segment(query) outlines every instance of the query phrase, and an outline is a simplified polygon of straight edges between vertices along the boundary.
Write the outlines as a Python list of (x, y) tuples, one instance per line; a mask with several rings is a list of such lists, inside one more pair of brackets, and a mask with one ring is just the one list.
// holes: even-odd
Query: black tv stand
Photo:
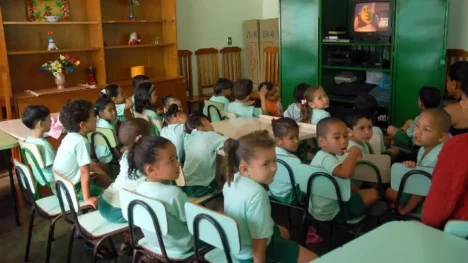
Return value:
[(362, 43), (360, 42), (367, 43), (391, 43), (391, 37), (387, 36), (372, 36), (368, 35), (370, 36), (354, 36), (352, 39), (354, 43)]

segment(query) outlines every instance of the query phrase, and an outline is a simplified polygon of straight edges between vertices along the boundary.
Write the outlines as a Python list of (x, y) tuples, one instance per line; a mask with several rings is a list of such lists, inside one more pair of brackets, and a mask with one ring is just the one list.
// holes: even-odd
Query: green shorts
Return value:
[[(292, 191), (290, 191), (286, 196), (282, 197), (271, 195), (271, 197), (281, 203), (290, 205), (295, 204), (297, 204), (295, 197)], [(296, 187), (297, 195), (298, 193), (299, 202), (301, 203), (305, 201), (307, 196), (306, 195), (300, 188), (298, 184)]]
[(411, 150), (412, 146), (412, 139), (404, 131), (400, 130), (398, 130), (395, 134), (393, 138), (395, 145), (404, 149)]
[(359, 193), (352, 193), (349, 201), (345, 202), (344, 203), (344, 211), (339, 210), (339, 213), (335, 216), (334, 220), (350, 220), (361, 216), (364, 215), (366, 208), (361, 196)]
[[(400, 205), (406, 205), (409, 200), (410, 199), (412, 195), (411, 194), (403, 193), (402, 194), (400, 200)], [(422, 212), (423, 202), (415, 208), (411, 213), (417, 213), (421, 214)]]
[[(102, 188), (91, 183), (90, 186), (90, 193), (92, 197), (99, 197), (102, 195), (103, 191), (103, 189)], [(81, 183), (77, 183), (79, 184), (75, 185), (75, 188), (78, 198), (79, 201), (84, 201), (81, 187)]]
[(122, 209), (119, 207), (114, 207), (110, 204), (102, 197), (100, 197), (98, 201), (98, 210), (103, 217), (109, 221), (113, 223), (123, 223), (127, 222), (123, 216)]
[[(274, 232), (269, 244), (268, 244), (266, 252), (266, 263), (284, 263), (297, 262), (299, 255), (299, 245), (293, 241), (285, 239), (280, 235), (280, 230), (276, 224), (274, 227)], [(253, 258), (249, 259), (245, 259), (243, 260), (237, 259), (239, 263), (254, 263)]]
[(213, 195), (218, 192), (216, 179), (211, 182), (209, 186), (203, 186), (199, 185), (191, 186), (185, 186), (181, 187), (181, 190), (189, 197), (201, 197), (211, 195)]

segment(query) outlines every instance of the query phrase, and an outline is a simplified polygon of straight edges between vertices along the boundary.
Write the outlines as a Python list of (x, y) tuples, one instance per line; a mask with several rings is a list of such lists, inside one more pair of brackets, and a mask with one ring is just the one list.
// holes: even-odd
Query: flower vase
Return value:
[(134, 5), (133, 0), (129, 0), (129, 20), (136, 20), (136, 18), (134, 14)]
[(55, 78), (55, 84), (57, 85), (57, 89), (60, 90), (61, 90), (65, 89), (65, 85), (66, 81), (65, 77), (63, 73), (56, 72), (53, 74)]

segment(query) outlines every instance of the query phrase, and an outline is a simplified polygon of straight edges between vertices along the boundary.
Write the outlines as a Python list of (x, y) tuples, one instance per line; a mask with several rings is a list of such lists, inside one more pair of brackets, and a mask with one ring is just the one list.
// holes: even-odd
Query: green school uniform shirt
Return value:
[(415, 118), (411, 126), (406, 130), (406, 134), (411, 138), (413, 137), (415, 127), (416, 127), (417, 122), (419, 118), (419, 116), (415, 117)]
[(295, 120), (296, 121), (300, 121), (301, 114), (300, 113), (300, 108), (297, 107), (296, 103), (291, 103), (293, 104), (290, 104), (284, 113), (284, 117), (287, 117)]
[(224, 108), (225, 110), (230, 103), (229, 99), (228, 99), (224, 96), (213, 96), (208, 100), (215, 102), (222, 103), (224, 106)]
[(382, 131), (379, 127), (375, 126), (373, 126), (373, 132), (374, 134), (378, 134), (380, 137), (381, 148), (382, 152), (381, 153), (387, 152), (386, 151), (386, 147), (384, 141), (384, 136)]
[[(311, 200), (312, 204), (309, 207), (309, 211), (314, 217), (316, 219), (320, 221), (329, 221), (333, 219), (338, 214), (340, 209), (338, 201), (330, 199), (317, 196), (312, 196)], [(321, 150), (315, 156), (310, 165), (325, 169), (330, 175), (333, 175), (333, 170), (343, 162), (335, 155), (325, 152)]]
[[(45, 168), (37, 168), (34, 164), (30, 164), (35, 178), (42, 186), (47, 185), (54, 177), (52, 168), (56, 154), (55, 151), (48, 141), (44, 138), (36, 138), (28, 136), (25, 141), (29, 143), (37, 145), (44, 163)], [(38, 169), (41, 171), (47, 181), (45, 183), (43, 180)]]
[(176, 148), (178, 158), (179, 162), (183, 162), (185, 157), (184, 146), (184, 140), (186, 133), (185, 135), (184, 128), (184, 124), (170, 124), (167, 126), (162, 128), (161, 135), (161, 137), (163, 137), (169, 140), (173, 143)]
[(435, 167), (436, 164), (438, 159), (438, 156), (443, 147), (443, 143), (436, 145), (429, 153), (427, 153), (424, 157), (425, 151), (424, 147), (421, 147), (418, 152), (417, 158), (417, 162), (418, 166), (431, 167)]
[(215, 179), (216, 169), (216, 159), (217, 151), (222, 148), (227, 138), (218, 134), (218, 133), (210, 131), (206, 132), (194, 130), (190, 134), (186, 134), (184, 140), (185, 160), (183, 168), (186, 184), (186, 186), (209, 186), (211, 182)]
[[(145, 181), (137, 185), (136, 192), (147, 197), (155, 199), (163, 203), (167, 213), (168, 221), (168, 234), (163, 237), (164, 245), (169, 254), (174, 253), (185, 253), (193, 249), (193, 239), (187, 227), (184, 206), (188, 199), (187, 195), (178, 187), (173, 185), (155, 182), (149, 182)], [(147, 245), (159, 247), (159, 246), (153, 226), (151, 230), (146, 229), (142, 229)]]
[(125, 115), (125, 105), (124, 103), (122, 104), (115, 104), (116, 108), (117, 118), (119, 121), (124, 121), (126, 120)]
[(92, 162), (90, 156), (90, 145), (88, 141), (85, 137), (78, 133), (68, 133), (64, 138), (61, 143), (58, 149), (56, 157), (53, 165), (53, 169), (76, 185), (81, 182), (81, 178), (80, 167), (90, 164)]
[[(95, 151), (97, 159), (102, 163), (108, 163), (112, 161), (112, 154), (111, 151), (113, 150), (106, 146), (101, 146), (97, 145), (96, 147), (95, 145)], [(104, 119), (100, 118), (99, 117), (96, 126), (99, 128), (111, 129), (115, 136), (116, 132), (115, 125)]]
[(313, 109), (311, 119), (311, 124), (316, 125), (317, 125), (318, 122), (323, 119), (332, 116), (326, 110), (320, 109)]
[(236, 173), (229, 187), (226, 182), (223, 188), (224, 204), (224, 214), (234, 218), (237, 222), (239, 226), (241, 249), (238, 253), (232, 255), (239, 259), (249, 259), (253, 257), (252, 252), (252, 239), (268, 239), (268, 244), (273, 234), (274, 221), (271, 216), (271, 208), (267, 191), (258, 183), (249, 178)]
[(142, 114), (150, 118), (151, 119), (162, 120), (162, 116), (158, 115), (155, 111), (148, 109), (143, 109)]
[(347, 149), (350, 150), (353, 146), (357, 146), (361, 151), (362, 154), (371, 154), (371, 150), (369, 144), (364, 144), (351, 140), (350, 139), (348, 145)]
[[(279, 180), (275, 175), (273, 182), (269, 185), (269, 190), (272, 195), (278, 197), (284, 197), (292, 191), (291, 183), (289, 179), (286, 181)], [(296, 156), (292, 154), (288, 151), (279, 147), (275, 147), (275, 151), (278, 159), (281, 159), (281, 156), (293, 157), (297, 158)]]
[(239, 117), (259, 117), (263, 112), (261, 108), (256, 108), (253, 106), (248, 106), (241, 102), (231, 102), (227, 107), (226, 111), (236, 114)]

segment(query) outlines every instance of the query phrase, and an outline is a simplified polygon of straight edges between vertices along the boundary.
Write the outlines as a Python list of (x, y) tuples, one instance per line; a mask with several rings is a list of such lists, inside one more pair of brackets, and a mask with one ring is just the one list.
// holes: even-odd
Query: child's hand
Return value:
[(156, 112), (158, 115), (162, 115), (163, 114), (163, 110), (159, 108), (157, 110), (156, 108)]
[(404, 206), (400, 205), (398, 209), (398, 213), (401, 215), (405, 215), (409, 213), (405, 208)]
[(350, 154), (353, 153), (358, 154), (360, 159), (361, 157), (362, 159), (362, 153), (360, 148), (356, 146), (352, 146), (348, 151)]
[(251, 106), (255, 104), (255, 101), (251, 100), (247, 101), (244, 103), (244, 104), (248, 106)]
[(416, 162), (412, 161), (404, 161), (403, 164), (410, 168), (416, 168), (416, 164), (417, 166)]
[(266, 97), (266, 95), (268, 91), (266, 85), (264, 85), (259, 91), (259, 95), (262, 100), (264, 100)]
[(95, 209), (97, 208), (98, 202), (98, 198), (96, 197), (92, 197), (88, 198), (85, 202), (85, 205), (89, 205), (91, 206)]

